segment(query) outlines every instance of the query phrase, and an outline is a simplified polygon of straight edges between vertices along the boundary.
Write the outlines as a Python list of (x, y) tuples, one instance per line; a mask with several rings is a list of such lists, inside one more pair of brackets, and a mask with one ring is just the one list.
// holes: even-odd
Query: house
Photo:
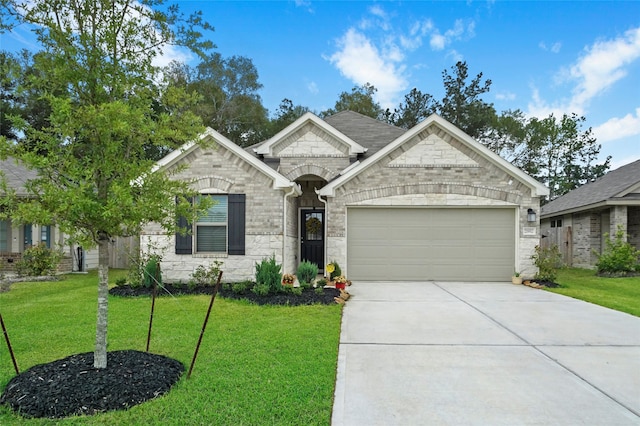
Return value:
[(548, 194), (547, 188), (489, 150), (439, 116), (433, 115), (409, 130), (400, 129), (351, 111), (347, 111), (322, 119), (309, 112), (268, 140), (244, 150), (210, 128), (200, 138), (215, 141), (215, 147), (207, 150), (192, 142), (173, 152), (159, 162), (157, 166), (170, 172), (183, 165), (175, 177), (188, 180), (204, 196), (212, 196), (217, 203), (191, 227), (192, 235), (168, 235), (156, 224), (147, 225), (141, 236), (142, 249), (163, 248), (162, 270), (166, 280), (187, 280), (197, 266), (216, 260), (224, 261), (225, 280), (232, 281), (254, 278), (255, 263), (272, 256), (283, 266), (283, 272), (294, 272), (303, 259), (316, 263), (322, 272), (326, 262), (337, 261), (345, 275), (354, 280), (431, 280), (508, 281), (515, 270), (531, 275), (536, 272), (530, 257), (539, 241), (539, 198)]
[(605, 247), (605, 234), (615, 235), (618, 225), (622, 226), (630, 243), (640, 250), (640, 159), (610, 172), (598, 179), (582, 186), (544, 205), (541, 212), (541, 226), (542, 244), (547, 246), (555, 244), (559, 247), (566, 264), (570, 266), (590, 268), (594, 266)]
[[(61, 272), (84, 271), (97, 268), (98, 264), (97, 249), (85, 250), (79, 246), (67, 244), (65, 235), (55, 225), (21, 224), (6, 218), (6, 220), (0, 220), (0, 272), (11, 273), (15, 271), (14, 265), (21, 257), (25, 249), (37, 244), (44, 244), (47, 248), (62, 249), (63, 257), (58, 269)], [(5, 180), (7, 187), (13, 190), (19, 198), (25, 198), (30, 196), (25, 186), (27, 181), (37, 176), (35, 171), (27, 168), (13, 158), (9, 158), (0, 161), (0, 170)], [(122, 239), (115, 239), (110, 261), (111, 266), (128, 267), (128, 257), (123, 248), (132, 246), (137, 249), (137, 237)]]

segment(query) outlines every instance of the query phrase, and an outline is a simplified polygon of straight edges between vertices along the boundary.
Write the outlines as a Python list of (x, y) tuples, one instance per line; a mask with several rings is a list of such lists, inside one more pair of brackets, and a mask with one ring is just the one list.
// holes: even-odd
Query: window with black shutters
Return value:
[(234, 255), (245, 255), (245, 210), (246, 198), (245, 194), (230, 194), (226, 195), (216, 194), (204, 194), (199, 197), (211, 197), (214, 205), (198, 218), (194, 224), (189, 224), (186, 218), (182, 217), (178, 219), (178, 227), (191, 229), (191, 233), (187, 235), (176, 234), (175, 254), (216, 253)]

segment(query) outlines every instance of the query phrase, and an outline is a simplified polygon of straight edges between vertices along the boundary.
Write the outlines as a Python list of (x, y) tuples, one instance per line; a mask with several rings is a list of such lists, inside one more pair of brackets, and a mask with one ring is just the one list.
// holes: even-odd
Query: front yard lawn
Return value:
[(559, 270), (557, 281), (561, 286), (556, 288), (548, 288), (547, 290), (631, 314), (640, 317), (640, 276), (620, 278), (607, 278), (596, 276), (593, 270), (570, 268)]
[[(51, 420), (43, 419), (24, 419), (5, 406), (0, 407), (0, 425), (26, 424), (107, 424), (111, 425), (154, 424), (180, 425), (189, 424), (219, 424), (326, 425), (330, 423), (340, 329), (341, 305), (319, 305), (290, 307), (260, 306), (245, 302), (217, 298), (190, 381), (184, 375), (168, 394), (124, 411), (114, 411), (91, 416)], [(0, 293), (0, 307), (21, 372), (32, 366), (53, 361), (77, 353), (92, 352), (94, 347), (97, 292), (97, 274), (69, 275), (60, 282), (26, 283), (12, 284), (10, 292)], [(210, 297), (203, 295), (159, 298), (156, 302), (150, 351), (179, 360), (188, 368), (197, 342)], [(127, 298), (109, 296), (109, 351), (131, 349), (145, 351), (151, 299), (146, 297)], [(3, 339), (0, 343), (0, 392), (15, 374), (6, 345)], [(111, 283), (124, 271), (110, 271)]]

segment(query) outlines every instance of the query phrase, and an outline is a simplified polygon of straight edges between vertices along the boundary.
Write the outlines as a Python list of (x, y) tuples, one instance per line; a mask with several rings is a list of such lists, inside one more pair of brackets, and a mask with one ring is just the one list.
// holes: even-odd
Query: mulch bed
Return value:
[[(289, 293), (272, 294), (265, 296), (259, 296), (249, 290), (241, 294), (222, 288), (221, 288), (217, 296), (229, 299), (246, 300), (259, 305), (286, 305), (293, 306), (319, 304), (336, 304), (334, 298), (340, 295), (340, 291), (333, 288), (324, 288), (322, 294), (317, 294), (314, 289), (305, 289), (300, 296)], [(211, 295), (215, 287), (209, 286), (190, 288), (187, 286), (178, 286), (170, 284), (163, 284), (163, 288), (159, 288), (157, 292), (157, 296), (180, 295), (195, 295), (200, 294)], [(148, 296), (152, 295), (152, 289), (143, 286), (137, 287), (132, 287), (128, 285), (112, 287), (109, 292), (111, 295), (127, 297)]]
[(49, 363), (35, 366), (10, 380), (0, 399), (0, 404), (8, 404), (13, 410), (26, 417), (36, 417), (59, 418), (75, 415), (90, 415), (106, 411), (126, 409), (164, 394), (177, 382), (184, 371), (184, 366), (178, 361), (164, 356), (131, 350), (108, 352), (107, 357), (107, 369), (97, 369), (93, 368), (93, 353), (78, 354)]

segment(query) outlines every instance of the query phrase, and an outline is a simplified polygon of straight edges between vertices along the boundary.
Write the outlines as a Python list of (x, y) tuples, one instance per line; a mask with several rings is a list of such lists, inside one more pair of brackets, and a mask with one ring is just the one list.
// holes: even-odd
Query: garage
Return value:
[(515, 208), (390, 208), (354, 207), (347, 209), (347, 262), (349, 279), (364, 281), (412, 281), (419, 280), (464, 281), (507, 281), (513, 273), (515, 262)]

